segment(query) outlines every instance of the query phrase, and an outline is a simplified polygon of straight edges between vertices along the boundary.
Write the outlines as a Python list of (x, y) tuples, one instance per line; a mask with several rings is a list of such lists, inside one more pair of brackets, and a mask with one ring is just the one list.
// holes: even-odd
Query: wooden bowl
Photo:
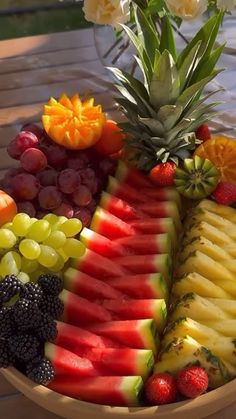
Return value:
[(155, 414), (158, 415), (158, 419), (166, 418), (181, 419), (201, 419), (224, 408), (234, 402), (236, 398), (236, 379), (228, 383), (221, 387), (203, 395), (197, 398), (162, 406), (131, 408), (114, 407), (89, 403), (74, 399), (55, 392), (43, 386), (35, 384), (30, 380), (14, 368), (9, 368), (1, 371), (4, 376), (10, 383), (31, 400), (49, 411), (67, 419), (76, 419), (80, 418), (85, 419), (152, 419)]

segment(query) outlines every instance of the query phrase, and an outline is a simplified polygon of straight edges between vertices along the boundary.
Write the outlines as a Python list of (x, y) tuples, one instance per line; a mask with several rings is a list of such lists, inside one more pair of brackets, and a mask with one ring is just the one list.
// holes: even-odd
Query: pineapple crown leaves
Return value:
[(124, 29), (137, 52), (136, 61), (143, 76), (143, 82), (134, 76), (116, 68), (110, 68), (117, 81), (116, 87), (121, 95), (116, 100), (129, 121), (120, 125), (129, 135), (126, 143), (127, 147), (133, 147), (137, 152), (135, 157), (139, 168), (149, 171), (157, 162), (171, 160), (178, 164), (178, 160), (191, 156), (192, 152), (196, 148), (197, 141), (194, 133), (197, 127), (208, 120), (212, 115), (212, 109), (220, 103), (207, 101), (215, 92), (202, 96), (205, 86), (223, 69), (215, 69), (216, 64), (223, 50), (224, 45), (214, 48), (216, 38), (223, 16), (223, 11), (210, 18), (181, 52), (177, 54), (172, 24), (166, 14), (161, 20), (162, 28), (160, 35), (153, 22), (153, 17), (141, 10), (137, 5), (133, 5), (136, 26), (133, 30), (123, 25)]

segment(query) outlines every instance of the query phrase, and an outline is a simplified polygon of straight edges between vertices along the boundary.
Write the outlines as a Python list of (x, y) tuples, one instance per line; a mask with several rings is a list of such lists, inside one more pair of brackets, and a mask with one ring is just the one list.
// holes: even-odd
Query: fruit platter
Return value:
[(51, 97), (42, 109), (41, 125), (26, 123), (9, 143), (7, 149), (8, 155), (17, 162), (17, 167), (7, 170), (0, 183), (0, 369), (5, 378), (27, 397), (52, 412), (67, 419), (82, 417), (86, 419), (144, 417), (148, 419), (156, 415), (161, 418), (203, 418), (235, 401), (236, 379), (235, 349), (236, 345), (236, 140), (221, 133), (213, 134), (211, 127), (212, 110), (219, 102), (209, 102), (213, 93), (205, 93), (205, 86), (220, 72), (215, 67), (223, 48), (214, 43), (224, 15), (221, 11), (210, 18), (181, 52), (176, 51), (170, 19), (165, 15), (161, 36), (157, 38), (139, 6), (133, 9), (136, 22), (146, 35), (138, 44), (135, 30), (126, 29), (139, 53), (138, 64), (145, 80), (112, 67), (119, 95), (116, 99), (124, 118), (122, 123), (109, 119), (103, 108), (92, 95), (85, 97), (63, 93), (57, 98)]

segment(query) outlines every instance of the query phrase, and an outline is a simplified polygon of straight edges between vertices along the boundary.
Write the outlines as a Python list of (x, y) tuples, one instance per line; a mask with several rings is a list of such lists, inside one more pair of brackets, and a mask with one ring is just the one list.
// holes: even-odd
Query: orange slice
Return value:
[(66, 94), (63, 94), (58, 101), (52, 97), (44, 107), (44, 112), (42, 118), (42, 122), (45, 130), (52, 140), (69, 149), (84, 149), (92, 146), (99, 140), (106, 120), (105, 114), (103, 113), (101, 105), (94, 106), (94, 98), (90, 98), (82, 101), (77, 94), (73, 95), (70, 99)]
[(210, 139), (202, 143), (195, 151), (194, 155), (209, 159), (219, 170), (220, 174), (220, 180), (226, 182), (236, 184), (236, 139), (224, 136), (218, 135), (220, 136), (214, 136)]

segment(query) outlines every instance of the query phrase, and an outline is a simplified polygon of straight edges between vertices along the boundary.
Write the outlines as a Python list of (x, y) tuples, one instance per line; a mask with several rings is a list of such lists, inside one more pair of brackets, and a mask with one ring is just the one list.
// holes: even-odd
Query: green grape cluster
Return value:
[(66, 262), (71, 258), (79, 258), (85, 253), (85, 245), (76, 238), (82, 228), (82, 224), (80, 220), (76, 218), (69, 219), (63, 216), (58, 216), (54, 214), (46, 214), (43, 219), (32, 218), (28, 215), (24, 213), (18, 213), (11, 222), (7, 223), (0, 228), (0, 278), (10, 274), (16, 274), (24, 283), (47, 270), (57, 273), (61, 272)]

